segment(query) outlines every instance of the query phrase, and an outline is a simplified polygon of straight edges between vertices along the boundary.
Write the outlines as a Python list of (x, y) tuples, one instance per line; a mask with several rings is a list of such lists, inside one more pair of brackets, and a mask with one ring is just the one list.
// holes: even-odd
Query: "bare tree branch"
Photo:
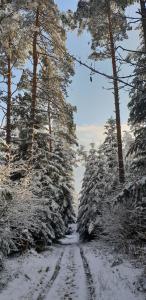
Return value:
[(144, 51), (135, 50), (127, 49), (121, 46), (117, 46), (116, 48), (117, 49), (115, 50), (120, 49), (127, 52), (137, 53), (142, 54), (146, 54), (146, 52)]
[[(114, 77), (111, 75), (109, 75), (94, 68), (90, 66), (78, 59), (74, 56), (71, 56), (73, 59), (81, 65), (92, 71), (94, 73), (96, 73), (111, 80), (114, 80)], [(131, 83), (126, 82), (119, 77), (117, 77), (117, 79), (118, 81), (126, 86), (128, 86), (132, 88), (134, 88), (134, 85), (130, 84)], [(143, 92), (143, 90), (139, 89), (139, 90)]]

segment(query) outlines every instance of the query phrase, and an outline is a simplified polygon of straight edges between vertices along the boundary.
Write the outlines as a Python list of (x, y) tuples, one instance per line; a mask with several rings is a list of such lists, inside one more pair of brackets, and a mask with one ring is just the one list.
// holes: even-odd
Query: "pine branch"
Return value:
[(13, 91), (12, 96), (18, 91), (18, 87)]
[(124, 51), (133, 53), (146, 54), (146, 52), (144, 51), (135, 50), (127, 49), (121, 46), (117, 46), (116, 48), (117, 49), (115, 50), (120, 49)]
[(141, 21), (141, 19), (137, 20), (129, 22), (128, 21), (128, 25), (133, 24), (135, 24)]
[(131, 65), (132, 67), (139, 66), (141, 66), (136, 63), (134, 63), (128, 60), (123, 58), (120, 53), (117, 54), (121, 57), (120, 58), (116, 57), (116, 60), (120, 62), (121, 64), (124, 63)]
[(2, 119), (1, 123), (0, 128), (3, 129), (3, 126), (2, 128), (4, 120), (6, 116), (6, 113), (5, 113)]
[(1, 110), (6, 111), (6, 108), (1, 105), (0, 104), (0, 109), (3, 109)]
[[(114, 77), (111, 75), (109, 75), (94, 68), (90, 66), (78, 59), (74, 56), (71, 55), (72, 58), (81, 65), (92, 71), (94, 73), (96, 73), (111, 80), (114, 80)], [(118, 81), (119, 82), (125, 85), (126, 86), (130, 86), (128, 87), (134, 88), (134, 85), (130, 84), (131, 83), (126, 82), (119, 77), (116, 78)], [(139, 90), (143, 92), (143, 90), (139, 89)]]

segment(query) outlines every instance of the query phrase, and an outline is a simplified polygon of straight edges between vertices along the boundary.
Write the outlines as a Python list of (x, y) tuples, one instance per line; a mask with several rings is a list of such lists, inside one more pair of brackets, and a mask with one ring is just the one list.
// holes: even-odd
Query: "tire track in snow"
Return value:
[(76, 299), (76, 290), (75, 286), (76, 286), (75, 280), (77, 269), (75, 263), (75, 248), (78, 246), (73, 246), (69, 248), (68, 257), (68, 261), (66, 271), (65, 283), (64, 287), (64, 291), (61, 299), (65, 300), (72, 300), (72, 296), (74, 300), (75, 297)]
[(83, 261), (80, 252), (80, 247), (77, 245), (72, 244), (74, 245), (67, 245), (65, 254), (61, 262), (61, 269), (53, 285), (46, 295), (45, 299), (50, 300), (93, 300), (93, 298), (89, 297), (89, 292), (87, 284), (87, 280), (83, 264)]
[(94, 284), (93, 278), (91, 273), (89, 265), (84, 253), (83, 249), (80, 246), (80, 253), (82, 260), (85, 273), (86, 277), (87, 284), (88, 294), (89, 292), (88, 299), (89, 300), (96, 300), (96, 296)]
[(66, 251), (62, 251), (62, 252), (57, 262), (53, 273), (50, 280), (49, 281), (45, 286), (46, 287), (42, 288), (41, 293), (39, 293), (39, 296), (35, 299), (38, 300), (44, 300), (46, 297), (50, 289), (53, 285), (58, 275), (61, 268), (61, 263), (63, 256), (65, 252)]

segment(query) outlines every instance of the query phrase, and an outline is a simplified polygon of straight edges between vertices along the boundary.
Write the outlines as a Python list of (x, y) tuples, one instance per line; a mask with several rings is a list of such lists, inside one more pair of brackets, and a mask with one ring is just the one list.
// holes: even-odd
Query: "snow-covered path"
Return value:
[(145, 294), (137, 290), (137, 284), (138, 280), (141, 275), (142, 270), (133, 267), (129, 262), (121, 260), (114, 255), (106, 253), (98, 246), (98, 242), (93, 242), (85, 244), (79, 244), (77, 235), (74, 234), (61, 240), (61, 245), (54, 246), (42, 254), (38, 254), (34, 251), (21, 257), (13, 259), (9, 259), (6, 264), (6, 270), (2, 273), (2, 277), (0, 281), (0, 285), (5, 284), (6, 279), (7, 277), (7, 284), (1, 291), (0, 296), (0, 300), (83, 300), (142, 300), (146, 299)]

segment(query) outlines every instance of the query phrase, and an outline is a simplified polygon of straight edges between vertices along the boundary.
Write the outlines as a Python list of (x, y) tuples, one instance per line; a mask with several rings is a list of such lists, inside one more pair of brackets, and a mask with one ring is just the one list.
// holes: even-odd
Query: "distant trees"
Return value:
[(105, 125), (105, 139), (101, 147), (101, 150), (104, 157), (105, 169), (106, 182), (106, 186), (107, 194), (109, 194), (115, 190), (118, 185), (119, 182), (117, 177), (118, 169), (118, 158), (117, 154), (118, 150), (117, 144), (116, 125), (116, 120), (111, 117), (112, 118), (109, 118)]
[(111, 117), (105, 125), (105, 139), (98, 149), (95, 148), (95, 145), (92, 145), (87, 158), (85, 168), (85, 175), (84, 175), (81, 193), (78, 218), (78, 228), (80, 235), (83, 239), (86, 238), (93, 238), (96, 234), (96, 236), (101, 234), (103, 230), (104, 218), (104, 210), (108, 201), (110, 208), (113, 204), (112, 197), (116, 194), (116, 190), (118, 186), (119, 182), (117, 177), (118, 169), (117, 147), (116, 128), (116, 121)]
[[(135, 171), (132, 164), (134, 164), (133, 157), (127, 157), (127, 153), (133, 144), (133, 139), (130, 133), (126, 132), (123, 137), (125, 167), (126, 183), (122, 189), (117, 177), (118, 171), (117, 146), (115, 119), (111, 118), (105, 123), (105, 140), (96, 150), (95, 145), (91, 145), (86, 161), (85, 168), (85, 173), (83, 179), (82, 187), (79, 200), (78, 229), (81, 239), (88, 240), (95, 238), (101, 238), (115, 243), (121, 247), (127, 247), (127, 241), (132, 241), (132, 243), (142, 240), (145, 240), (144, 234), (145, 222), (144, 211), (145, 213), (145, 202), (144, 198), (146, 187), (145, 176), (143, 179), (139, 166)], [(135, 182), (135, 176), (138, 181)], [(138, 175), (141, 173), (141, 177)]]
[[(146, 1), (140, 1), (140, 8), (138, 18), (126, 17), (123, 10), (129, 5), (134, 3), (134, 1), (92, 1), (79, 1), (77, 11), (74, 16), (78, 22), (79, 32), (86, 28), (90, 31), (92, 38), (92, 42), (91, 46), (92, 52), (89, 58), (96, 60), (101, 60), (108, 58), (112, 58), (113, 76), (115, 102), (116, 120), (110, 119), (106, 122), (105, 131), (106, 137), (102, 145), (96, 150), (96, 154), (92, 161), (93, 169), (92, 175), (89, 172), (89, 168), (90, 155), (88, 156), (83, 184), (81, 192), (78, 219), (78, 228), (81, 238), (88, 239), (102, 235), (102, 237), (116, 243), (120, 241), (120, 246), (127, 247), (129, 242), (140, 244), (146, 241), (144, 232), (145, 224), (145, 190), (146, 192), (145, 169), (146, 145), (145, 140), (146, 130), (145, 117), (146, 113), (145, 108), (145, 89), (146, 91), (145, 65), (146, 25), (145, 21), (146, 11)], [(124, 77), (131, 79), (131, 82), (126, 81), (130, 88), (130, 98), (128, 106), (130, 112), (129, 121), (131, 132), (125, 132), (122, 142), (120, 123), (119, 90), (119, 82), (121, 78), (118, 73), (117, 64), (116, 43), (127, 37), (126, 32), (129, 27), (127, 23), (128, 18), (130, 23), (136, 23), (141, 21), (141, 27), (140, 31), (141, 45), (137, 50), (124, 48), (123, 50), (128, 53), (127, 57), (120, 56), (120, 61), (127, 64), (134, 66), (134, 73)], [(100, 156), (100, 161), (102, 165), (102, 174), (98, 183), (98, 168)], [(80, 62), (94, 73), (94, 68)], [(119, 169), (119, 182), (116, 178)], [(95, 67), (95, 73), (99, 73)], [(118, 183), (125, 183), (123, 186)], [(87, 179), (87, 173), (90, 178)]]
[(96, 226), (100, 228), (101, 227), (100, 220), (97, 221), (97, 216), (99, 215), (99, 220), (100, 218), (101, 214), (101, 210), (102, 196), (104, 193), (104, 187), (102, 183), (103, 175), (103, 166), (102, 168), (103, 163), (98, 156), (97, 150), (95, 148), (94, 144), (91, 144), (91, 148), (88, 155), (85, 168), (85, 174), (83, 180), (81, 193), (79, 210), (78, 217), (78, 230), (80, 234), (81, 238), (85, 239), (91, 237)]

